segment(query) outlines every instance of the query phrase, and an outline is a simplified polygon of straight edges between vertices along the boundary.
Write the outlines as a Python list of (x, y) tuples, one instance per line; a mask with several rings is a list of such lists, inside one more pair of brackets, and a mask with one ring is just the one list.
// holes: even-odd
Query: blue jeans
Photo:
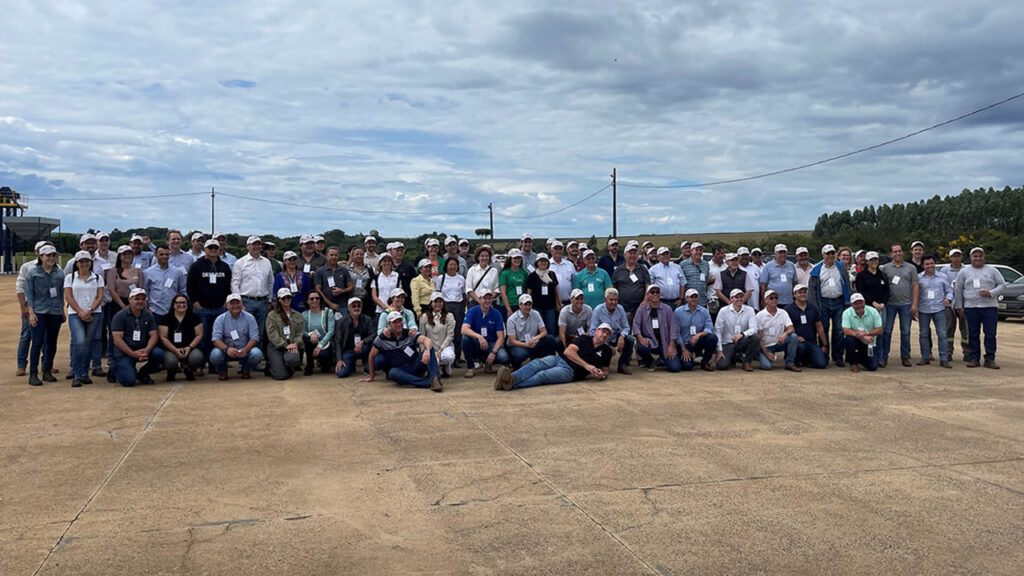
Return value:
[(52, 369), (56, 350), (59, 331), (63, 318), (62, 314), (37, 314), (37, 325), (32, 328), (29, 362), (29, 373), (37, 373), (42, 354), (42, 371), (47, 372)]
[[(336, 372), (337, 378), (344, 378), (351, 374), (355, 365), (357, 359), (362, 360), (365, 369), (372, 348), (372, 344), (366, 343), (362, 347), (362, 352), (357, 354), (354, 349), (346, 350), (342, 352), (340, 360), (345, 364)], [(377, 358), (381, 358), (383, 354), (378, 354)]]
[[(804, 342), (798, 342), (796, 356), (797, 360), (804, 365), (809, 365), (816, 369), (823, 369), (827, 367), (827, 359), (817, 342), (806, 341)], [(842, 355), (844, 343), (841, 339), (839, 351)]]
[[(842, 316), (844, 309), (844, 304), (842, 296), (834, 299), (821, 298), (821, 302), (822, 306), (820, 311), (823, 330), (826, 336), (830, 338), (829, 346), (831, 350), (832, 359), (834, 363), (839, 363), (843, 361), (843, 342), (844, 336), (842, 330)], [(830, 325), (831, 327), (831, 336), (829, 337)]]
[(229, 358), (226, 353), (218, 348), (213, 348), (209, 358), (211, 366), (218, 374), (227, 374), (227, 363), (230, 361), (241, 361), (241, 372), (246, 373), (250, 372), (263, 360), (263, 354), (258, 346), (254, 346), (248, 353), (245, 359), (240, 360)]
[(931, 351), (931, 336), (930, 325), (934, 322), (938, 347), (938, 353), (940, 361), (947, 361), (950, 359), (949, 352), (949, 343), (946, 338), (946, 319), (945, 310), (935, 313), (929, 313), (919, 312), (918, 316), (919, 328), (919, 345), (922, 359), (930, 359)]
[(92, 321), (87, 323), (80, 319), (79, 314), (68, 314), (68, 321), (71, 334), (71, 344), (73, 353), (71, 364), (74, 378), (83, 378), (88, 376), (93, 352), (99, 340), (102, 324), (102, 313), (96, 312), (92, 317)]
[(551, 355), (531, 362), (513, 373), (514, 380), (513, 389), (526, 388), (541, 385), (567, 383), (573, 381), (573, 370), (561, 356)]
[(212, 343), (212, 334), (214, 321), (217, 317), (225, 312), (225, 308), (221, 307), (217, 308), (201, 308), (198, 310), (194, 310), (202, 323), (204, 331), (200, 347), (206, 357), (210, 359), (213, 348)]
[(21, 330), (17, 352), (17, 368), (27, 368), (29, 351), (31, 342), (31, 334), (32, 330), (27, 317), (23, 315), (21, 325)]
[(684, 371), (692, 371), (696, 365), (695, 359), (699, 356), (701, 357), (701, 365), (709, 364), (713, 362), (717, 351), (718, 339), (717, 335), (710, 333), (699, 338), (696, 345), (691, 345), (688, 338), (680, 345), (691, 353), (691, 361), (681, 361), (681, 369)]
[(545, 357), (556, 353), (559, 340), (549, 334), (543, 338), (532, 348), (517, 347), (509, 346), (508, 351), (509, 359), (513, 370), (517, 369), (528, 359), (535, 359)]
[(964, 308), (967, 324), (970, 355), (969, 361), (980, 361), (981, 355), (981, 345), (980, 338), (982, 329), (984, 329), (984, 337), (985, 353), (984, 358), (986, 362), (995, 360), (996, 344), (996, 332), (998, 320), (998, 309), (994, 307), (986, 308)]
[(869, 353), (868, 345), (853, 336), (844, 336), (844, 345), (846, 362), (852, 366), (859, 364), (863, 365), (868, 371), (874, 371), (878, 368), (877, 353), (879, 346), (876, 344), (875, 348), (876, 354), (873, 355)]
[(162, 366), (164, 362), (164, 350), (158, 347), (154, 347), (142, 369), (137, 371), (137, 360), (121, 354), (117, 354), (114, 359), (113, 373), (116, 381), (125, 387), (130, 387), (135, 385), (139, 374), (145, 375), (149, 375), (159, 370)]
[(462, 336), (462, 350), (467, 363), (467, 369), (474, 369), (476, 360), (485, 360), (487, 356), (491, 351), (495, 352), (495, 356), (494, 364), (505, 365), (509, 363), (509, 358), (508, 354), (504, 348), (499, 348), (495, 349), (495, 342), (488, 341), (488, 349), (482, 349), (476, 338), (472, 338), (467, 336)]
[[(424, 388), (429, 387), (432, 379), (440, 377), (440, 373), (436, 351), (430, 350), (429, 364), (424, 365), (422, 361), (422, 354), (415, 354), (414, 361), (401, 367), (391, 368), (388, 372), (388, 378), (400, 385)], [(426, 376), (422, 375), (426, 372)]]
[[(773, 353), (784, 352), (785, 356), (785, 366), (793, 366), (795, 362), (799, 342), (796, 333), (790, 333), (780, 345), (775, 339), (773, 344), (764, 346), (766, 350)], [(772, 367), (772, 363), (762, 351), (759, 355), (759, 362), (761, 370), (770, 370)]]
[(895, 324), (895, 320), (898, 314), (900, 321), (900, 334), (901, 338), (900, 349), (900, 354), (901, 358), (909, 358), (911, 353), (910, 344), (910, 334), (912, 317), (910, 304), (897, 306), (895, 305), (886, 304), (884, 310), (884, 320), (882, 350), (882, 357), (883, 361), (887, 362), (891, 348), (892, 332)]
[[(668, 371), (674, 373), (682, 370), (682, 363), (678, 352), (673, 358), (668, 358), (660, 348), (651, 348), (643, 345), (637, 342), (636, 347), (637, 354), (641, 363), (646, 366), (651, 366), (654, 362), (653, 355), (658, 355), (659, 358), (666, 367)], [(648, 342), (654, 343), (653, 339)], [(675, 342), (671, 345), (675, 346)]]
[(261, 342), (263, 338), (267, 314), (268, 304), (267, 300), (256, 300), (244, 297), (242, 299), (245, 310), (254, 316), (257, 324), (259, 333), (256, 339)]
[(558, 313), (553, 307), (552, 309), (542, 310), (537, 310), (541, 316), (543, 322), (548, 334), (554, 336), (559, 333), (557, 321), (558, 317)]

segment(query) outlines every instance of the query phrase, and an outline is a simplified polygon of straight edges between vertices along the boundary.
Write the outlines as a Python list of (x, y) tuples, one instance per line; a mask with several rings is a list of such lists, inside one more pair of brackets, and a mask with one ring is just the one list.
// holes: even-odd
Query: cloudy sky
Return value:
[[(603, 235), (611, 232), (611, 190), (561, 213), (548, 215), (605, 187), (614, 166), (622, 183), (669, 185), (730, 179), (795, 166), (891, 139), (1024, 92), (1024, 5), (1002, 1), (867, 1), (565, 2), (287, 1), (167, 2), (0, 0), (7, 24), (0, 40), (0, 182), (30, 196), (27, 215), (61, 218), (64, 231), (149, 225), (209, 228), (210, 187), (217, 188), (217, 227), (228, 231), (291, 234), (335, 228), (399, 235), (438, 231), (468, 235), (487, 224), (487, 203), (494, 203), (496, 235)], [(809, 229), (822, 211), (953, 194), (965, 188), (1024, 186), (1024, 103), (1024, 97), (991, 111), (876, 151), (806, 170), (738, 184), (686, 189), (619, 187), (618, 235), (714, 231)], [(320, 206), (296, 207), (267, 201)]]

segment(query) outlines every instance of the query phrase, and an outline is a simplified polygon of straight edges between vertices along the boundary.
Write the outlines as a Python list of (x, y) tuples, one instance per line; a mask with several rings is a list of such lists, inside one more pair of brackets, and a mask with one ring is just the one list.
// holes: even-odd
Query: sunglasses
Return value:
[(767, 297), (767, 299), (772, 300), (778, 300), (778, 296), (772, 295), (774, 296), (771, 296)]
[(317, 296), (313, 296), (309, 297), (309, 300), (313, 301), (317, 301), (321, 300), (321, 298)]

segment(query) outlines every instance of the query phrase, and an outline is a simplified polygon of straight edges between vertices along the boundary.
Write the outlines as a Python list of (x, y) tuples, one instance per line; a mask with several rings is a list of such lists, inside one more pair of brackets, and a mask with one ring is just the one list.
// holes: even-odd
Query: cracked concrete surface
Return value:
[[(320, 376), (276, 382), (261, 378), (120, 389), (103, 383), (73, 390), (63, 381), (34, 390), (11, 372), (0, 376), (0, 575), (64, 574), (789, 574), (1018, 574), (1024, 551), (1024, 347), (1024, 322), (999, 323), (1001, 371), (894, 367), (880, 373), (854, 375), (845, 370), (668, 375), (662, 372), (506, 393), (493, 392), (488, 378), (450, 379), (443, 394)], [(0, 353), (12, 359), (17, 336), (13, 298), (0, 303)], [(57, 362), (66, 370), (66, 333)]]

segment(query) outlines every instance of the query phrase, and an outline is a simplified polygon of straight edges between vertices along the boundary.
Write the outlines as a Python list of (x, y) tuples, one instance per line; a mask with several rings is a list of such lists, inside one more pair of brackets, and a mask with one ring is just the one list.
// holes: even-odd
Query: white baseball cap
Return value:
[(460, 246), (462, 245), (466, 245), (468, 246), (470, 244), (468, 240), (469, 239), (463, 238), (461, 239), (460, 239), (458, 243)]
[(449, 244), (457, 244), (457, 240), (453, 237), (450, 237), (450, 236), (445, 238), (444, 245), (446, 246)]
[(595, 256), (596, 258), (596, 253), (592, 250), (587, 249), (583, 252), (582, 256), (583, 258), (587, 258), (589, 256)]
[(72, 261), (77, 263), (77, 261), (82, 260), (91, 260), (92, 258), (89, 252), (85, 250), (80, 251), (76, 252), (72, 260)]
[(397, 311), (390, 311), (387, 316), (387, 322), (390, 323), (395, 321), (399, 321), (403, 320), (403, 316), (401, 312)]
[(880, 257), (879, 256), (878, 252), (874, 251), (868, 251), (865, 256), (866, 260), (878, 259)]
[(684, 296), (687, 298), (694, 295), (699, 296), (699, 292), (695, 289), (691, 288), (685, 291)]
[(570, 299), (574, 299), (577, 297), (582, 297), (584, 294), (582, 290), (578, 288), (574, 289), (572, 289), (570, 293)]
[(799, 284), (794, 285), (793, 292), (797, 292), (801, 290), (807, 290), (808, 288), (806, 285), (798, 283)]
[(393, 289), (392, 290), (389, 295), (389, 299), (393, 298), (400, 295), (404, 296), (406, 293), (402, 288), (398, 287), (397, 287)]
[(805, 254), (809, 254), (809, 251), (807, 247), (801, 246), (796, 249), (795, 253), (796, 255)]
[(670, 252), (669, 248), (662, 246), (657, 249), (657, 255), (661, 255), (666, 253), (670, 253)]
[(532, 240), (533, 239), (532, 234), (528, 233), (523, 233), (521, 236), (521, 241), (524, 240), (528, 239)]
[(865, 299), (863, 295), (859, 293), (855, 293), (851, 296), (850, 300), (851, 304), (855, 302), (861, 301), (861, 302), (865, 301)]
[(364, 244), (372, 242), (374, 243), (378, 242), (374, 236), (366, 236), (364, 239)]
[[(782, 243), (778, 243), (780, 244), (776, 244), (774, 248), (774, 252), (788, 252), (787, 246)], [(755, 249), (755, 251), (760, 251), (757, 249)]]
[(105, 238), (109, 239), (110, 237), (108, 233), (100, 231), (97, 231), (95, 234), (96, 239), (99, 240)]
[(685, 240), (680, 243), (680, 247), (681, 249), (687, 246), (691, 245), (691, 243), (689, 240)]
[(126, 252), (131, 252), (132, 250), (131, 246), (126, 245), (122, 245), (120, 246), (119, 246), (116, 252), (118, 256), (119, 255)]
[(323, 236), (318, 234), (313, 236), (313, 240), (317, 243), (325, 241)]
[(653, 289), (658, 289), (660, 293), (660, 286), (656, 284), (651, 284), (649, 285), (648, 285), (645, 291), (645, 293), (649, 293)]
[(750, 250), (746, 247), (742, 246), (738, 248), (737, 252), (737, 256), (744, 255), (750, 255)]
[(429, 301), (432, 302), (438, 299), (442, 299), (443, 301), (443, 296), (441, 292), (435, 291), (433, 292), (432, 292), (430, 296)]
[(283, 260), (288, 260), (293, 258), (297, 258), (297, 254), (293, 251), (286, 251), (283, 256)]
[(527, 303), (531, 303), (532, 305), (533, 300), (531, 295), (529, 294), (524, 294), (519, 297), (519, 302), (520, 304)]
[(419, 269), (424, 267), (428, 267), (432, 266), (432, 264), (430, 260), (424, 258), (419, 261), (417, 267)]
[(574, 245), (579, 245), (579, 242), (575, 240), (570, 240), (566, 245), (566, 247), (570, 247)]
[(194, 232), (191, 237), (191, 241), (201, 240), (205, 238), (205, 236), (200, 232)]
[(38, 252), (43, 246), (48, 245), (52, 245), (51, 241), (45, 240), (41, 240), (36, 243), (34, 247), (34, 251)]
[(148, 293), (142, 288), (135, 288), (130, 291), (129, 298), (133, 298), (138, 295), (142, 295), (144, 296)]
[(597, 328), (597, 330), (607, 330), (610, 334), (613, 330), (610, 324), (606, 323), (601, 323)]
[(752, 254), (756, 253), (760, 254), (762, 253), (762, 249), (758, 247), (756, 247), (750, 250), (750, 254)]
[(983, 248), (979, 246), (976, 246), (969, 251), (972, 256), (975, 252), (979, 252), (984, 254), (985, 252)]
[(254, 243), (261, 243), (262, 245), (262, 241), (260, 237), (256, 235), (251, 235), (247, 238), (246, 245), (256, 244)]
[(962, 255), (962, 251), (958, 248), (953, 248), (953, 249), (949, 251), (949, 256), (954, 256), (952, 255), (957, 254)]
[(698, 241), (696, 241), (691, 243), (691, 250), (704, 247), (702, 243)]
[(362, 300), (360, 298), (356, 297), (352, 297), (348, 300), (347, 305), (350, 306), (354, 304), (362, 304)]
[(745, 293), (742, 289), (734, 288), (730, 293), (730, 298), (734, 297), (738, 295), (742, 295)]
[(216, 238), (225, 237), (226, 239), (226, 234), (222, 232), (217, 232), (213, 234), (212, 237)]
[[(40, 247), (38, 251), (39, 255), (52, 254), (56, 254), (57, 252), (56, 248), (51, 244), (47, 244), (41, 247)], [(130, 248), (127, 249), (131, 250)]]
[(220, 248), (220, 244), (219, 241), (214, 238), (209, 238), (204, 244), (204, 248), (209, 248), (211, 247)]
[(911, 249), (912, 249), (917, 246), (921, 246), (922, 248), (924, 247), (924, 243), (922, 241), (918, 240), (917, 241), (913, 241), (911, 245)]
[(767, 299), (769, 296), (774, 295), (778, 296), (778, 292), (774, 291), (776, 290), (769, 289), (767, 290), (766, 290), (764, 294), (764, 298)]
[(233, 293), (228, 295), (225, 301), (226, 302), (237, 301), (241, 302), (242, 298), (240, 294), (236, 293)]
[(831, 244), (827, 244), (822, 247), (821, 252), (823, 255), (832, 252), (836, 252), (836, 248)]
[(619, 245), (619, 241), (615, 238), (610, 238), (607, 242), (608, 247), (609, 246), (614, 245)]
[(425, 245), (426, 246), (439, 246), (439, 241), (435, 238), (430, 238), (426, 240)]
[(80, 239), (79, 244), (81, 244), (89, 240), (97, 240), (96, 236), (91, 233), (85, 233), (80, 236)]
[(513, 248), (508, 252), (507, 257), (510, 259), (518, 257), (522, 257), (522, 251), (516, 248)]
[(290, 288), (286, 287), (281, 287), (277, 292), (277, 298), (280, 299), (286, 297), (292, 297), (293, 293), (291, 292)]
[(545, 253), (538, 253), (535, 258), (535, 262), (542, 260), (549, 261), (550, 263), (550, 260), (547, 254)]
[(735, 259), (738, 259), (738, 254), (734, 253), (727, 253), (725, 256), (725, 260), (728, 261)]
[(563, 242), (556, 240), (550, 244), (552, 249), (557, 248), (564, 248)]
[(131, 236), (130, 241), (130, 242), (134, 242), (137, 241), (142, 242), (143, 239), (141, 235), (135, 234)]
[(314, 242), (314, 239), (312, 235), (308, 234), (302, 234), (299, 240), (300, 244), (304, 244), (312, 242)]

